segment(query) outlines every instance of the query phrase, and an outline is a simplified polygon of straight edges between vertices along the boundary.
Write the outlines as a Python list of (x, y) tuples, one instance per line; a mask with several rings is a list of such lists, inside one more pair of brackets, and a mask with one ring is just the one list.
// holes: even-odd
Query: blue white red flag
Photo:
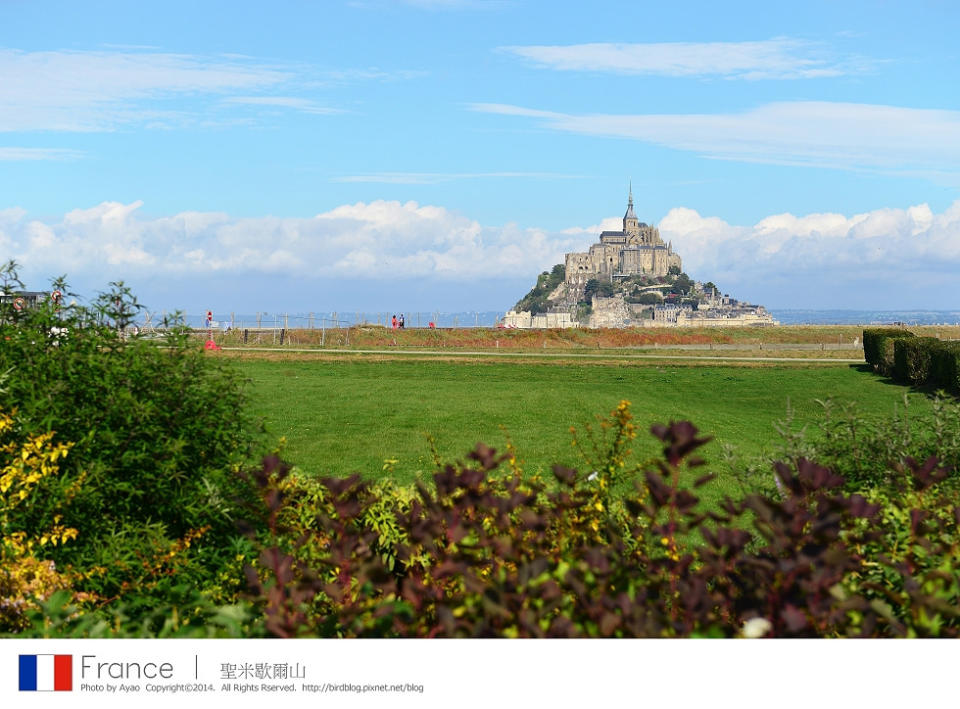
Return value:
[(19, 655), (19, 691), (72, 691), (72, 655), (39, 654), (37, 655)]

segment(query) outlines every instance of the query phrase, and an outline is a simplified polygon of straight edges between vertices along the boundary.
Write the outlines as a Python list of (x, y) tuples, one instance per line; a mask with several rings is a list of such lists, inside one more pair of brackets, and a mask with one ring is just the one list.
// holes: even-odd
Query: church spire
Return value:
[(627, 211), (624, 216), (624, 230), (626, 232), (628, 220), (632, 220), (635, 225), (637, 221), (633, 206), (632, 185), (632, 179), (630, 182)]

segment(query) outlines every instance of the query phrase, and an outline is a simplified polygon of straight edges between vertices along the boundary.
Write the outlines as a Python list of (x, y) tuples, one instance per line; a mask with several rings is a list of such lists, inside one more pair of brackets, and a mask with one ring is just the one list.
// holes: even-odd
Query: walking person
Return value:
[(392, 322), (392, 329), (396, 330), (398, 325), (398, 322), (396, 314), (393, 314), (391, 324)]
[(404, 316), (401, 312), (398, 323), (400, 329), (404, 329), (405, 325), (405, 321)]

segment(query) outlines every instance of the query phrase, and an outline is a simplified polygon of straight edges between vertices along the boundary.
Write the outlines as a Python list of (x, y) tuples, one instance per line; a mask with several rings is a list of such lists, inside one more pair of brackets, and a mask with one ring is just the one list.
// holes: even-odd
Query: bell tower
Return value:
[(632, 235), (639, 235), (639, 222), (634, 212), (632, 192), (632, 179), (630, 184), (627, 210), (623, 218), (623, 231), (628, 237)]

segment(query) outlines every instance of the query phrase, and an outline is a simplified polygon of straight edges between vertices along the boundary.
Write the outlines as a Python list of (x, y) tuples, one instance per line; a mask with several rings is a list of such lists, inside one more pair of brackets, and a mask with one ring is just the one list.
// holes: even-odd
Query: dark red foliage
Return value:
[[(783, 496), (775, 498), (754, 494), (705, 511), (694, 491), (713, 477), (704, 475), (688, 490), (677, 482), (702, 461), (692, 455), (707, 441), (689, 421), (651, 428), (664, 445), (664, 457), (615, 508), (606, 505), (590, 478), (568, 468), (554, 467), (555, 487), (497, 472), (504, 457), (481, 445), (469, 455), (470, 463), (446, 467), (435, 474), (433, 487), (421, 486), (418, 499), (394, 517), (400, 533), (393, 566), (387, 563), (381, 536), (364, 521), (366, 512), (382, 501), (359, 477), (321, 482), (327, 503), (307, 531), (283, 529), (275, 513), (284, 500), (276, 485), (285, 468), (271, 458), (257, 475), (276, 540), (297, 537), (289, 555), (268, 547), (259, 572), (250, 572), (251, 582), (264, 607), (270, 632), (278, 636), (309, 635), (424, 637), (614, 637), (739, 636), (751, 620), (768, 637), (808, 637), (902, 635), (907, 627), (886, 608), (877, 604), (870, 584), (849, 583), (864, 571), (864, 550), (879, 544), (878, 506), (844, 490), (842, 477), (808, 459), (774, 466)], [(958, 613), (935, 594), (923, 591), (919, 567), (904, 560), (873, 560), (903, 580), (911, 603), (944, 620), (936, 626), (940, 635), (957, 635)], [(935, 459), (919, 464), (911, 460), (904, 461), (919, 489), (943, 479)], [(910, 533), (918, 539), (951, 516), (934, 518), (919, 509), (910, 514)]]

